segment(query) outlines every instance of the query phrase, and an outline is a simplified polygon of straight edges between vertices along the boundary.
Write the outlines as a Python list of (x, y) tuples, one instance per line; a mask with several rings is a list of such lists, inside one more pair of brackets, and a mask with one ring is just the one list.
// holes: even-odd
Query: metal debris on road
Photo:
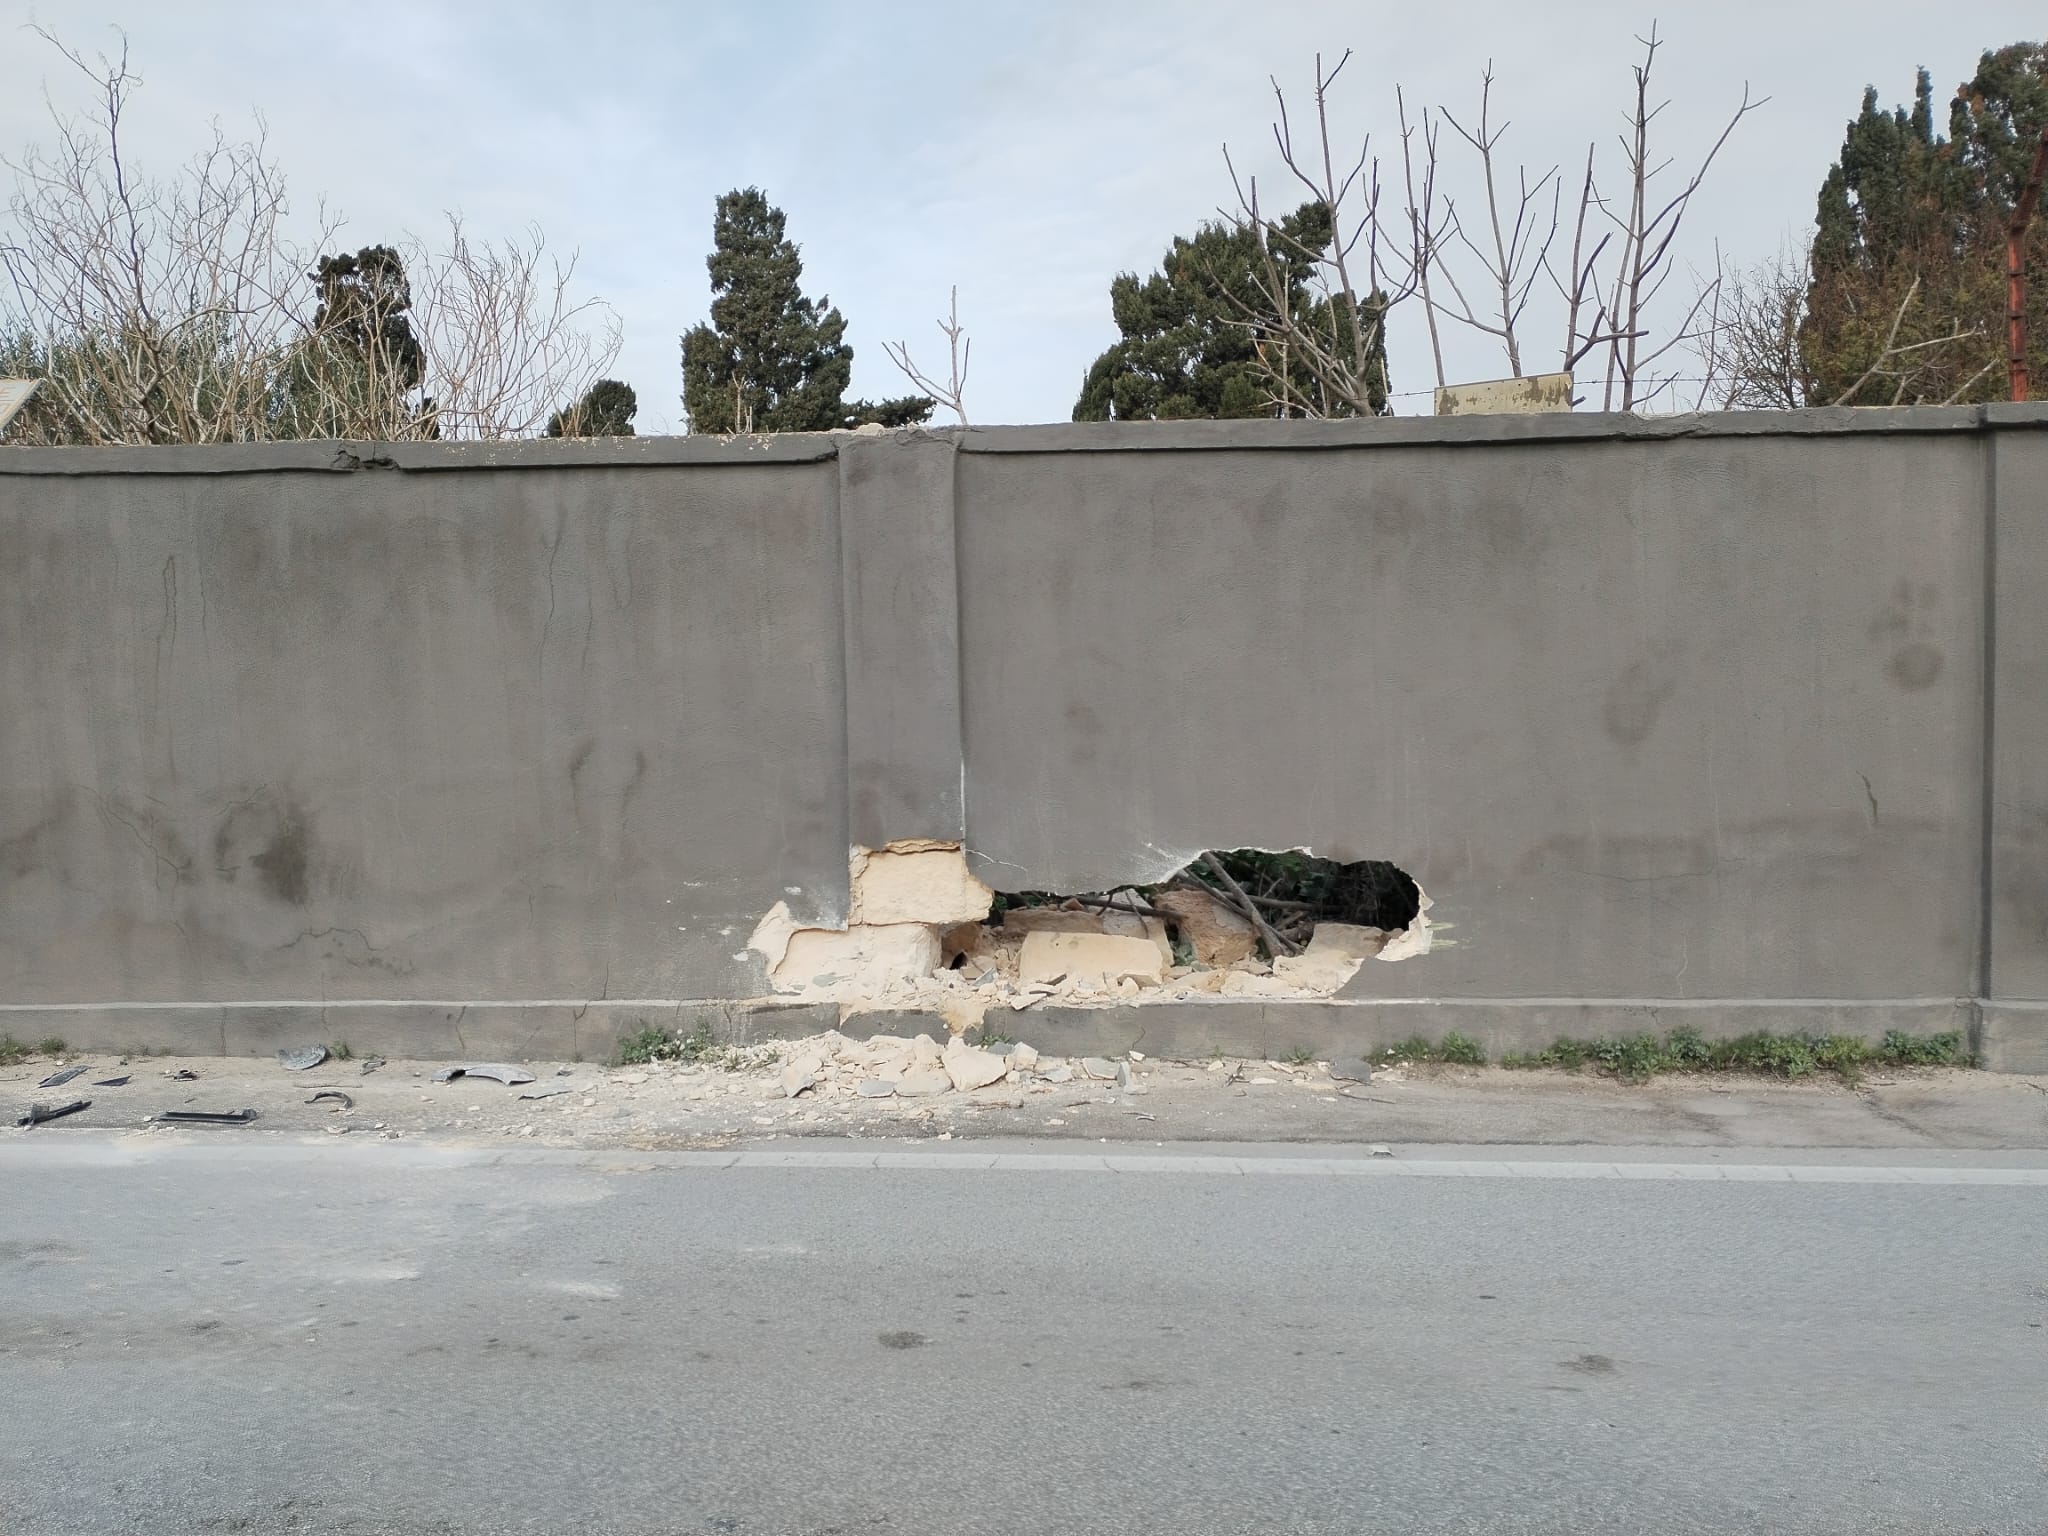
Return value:
[(51, 1074), (36, 1085), (44, 1088), (58, 1086), (68, 1082), (83, 1074), (88, 1068), (84, 1065), (74, 1065)]
[(117, 1087), (127, 1085), (131, 1080), (129, 1076), (125, 1075), (102, 1080), (96, 1080), (93, 1085), (97, 1087)]
[(434, 1074), (434, 1082), (441, 1083), (472, 1077), (490, 1078), (506, 1085), (518, 1085), (534, 1082), (534, 1075), (515, 1065), (503, 1063), (483, 1063), (451, 1066), (441, 1069)]
[(559, 1084), (537, 1088), (519, 1095), (520, 1100), (540, 1100), (573, 1092), (571, 1085)]
[(348, 1094), (340, 1090), (328, 1088), (316, 1091), (305, 1101), (308, 1105), (328, 1100), (337, 1101), (343, 1109), (353, 1109), (355, 1100)]
[(386, 1065), (386, 1059), (381, 1056), (372, 1056), (364, 1061), (360, 1068), (361, 1075), (368, 1075)]
[(228, 1112), (168, 1111), (160, 1112), (152, 1118), (158, 1122), (232, 1125), (249, 1123), (257, 1118), (256, 1110), (246, 1108), (236, 1111)]
[(314, 1045), (297, 1050), (280, 1049), (277, 1053), (277, 1058), (281, 1066), (290, 1071), (305, 1071), (318, 1066), (328, 1059), (328, 1049), (322, 1045)]
[(68, 1104), (54, 1107), (33, 1103), (28, 1112), (17, 1120), (17, 1125), (23, 1127), (38, 1125), (64, 1117), (89, 1108), (92, 1101), (80, 1100)]
[(195, 1071), (188, 1068), (180, 1068), (173, 1072), (168, 1072), (164, 1075), (174, 1081), (196, 1081), (200, 1075)]
[(1369, 1147), (1369, 1155), (1376, 1158), (1383, 1157), (1390, 1157), (1395, 1156), (1390, 1146), (1383, 1144), (1374, 1144)]

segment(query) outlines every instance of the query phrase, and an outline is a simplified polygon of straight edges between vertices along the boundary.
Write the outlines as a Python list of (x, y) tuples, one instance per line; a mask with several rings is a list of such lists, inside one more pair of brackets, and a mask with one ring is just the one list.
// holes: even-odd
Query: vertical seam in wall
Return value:
[(962, 565), (959, 480), (964, 429), (949, 439), (948, 510), (952, 547), (955, 599), (953, 614), (954, 684), (956, 699), (956, 733), (959, 754), (958, 813), (962, 850), (971, 854), (967, 800), (967, 727), (963, 604), (964, 588)]
[[(853, 626), (855, 606), (848, 588), (852, 577), (848, 562), (845, 524), (848, 502), (848, 454), (843, 444), (834, 453), (835, 497), (833, 524), (834, 551), (839, 578), (837, 583), (841, 648), (841, 772), (840, 801), (842, 808), (841, 847), (842, 855), (849, 851), (853, 836), (854, 808), (852, 799), (851, 718), (854, 705), (851, 687), (851, 665), (854, 648)], [(845, 904), (841, 917), (842, 924), (851, 910), (850, 875)]]
[(1977, 972), (1977, 1032), (1981, 1037), (1983, 1006), (1992, 993), (1994, 893), (1995, 756), (1996, 748), (1997, 555), (1999, 431), (1983, 413), (1984, 484), (1982, 686), (1983, 690), (1980, 831), (1979, 949)]

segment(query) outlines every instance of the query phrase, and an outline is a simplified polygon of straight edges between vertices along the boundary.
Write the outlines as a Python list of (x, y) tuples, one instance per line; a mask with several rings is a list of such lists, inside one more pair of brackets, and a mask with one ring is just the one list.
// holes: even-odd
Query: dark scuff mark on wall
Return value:
[(250, 863), (257, 870), (265, 888), (272, 896), (293, 905), (306, 905), (309, 889), (310, 835), (305, 819), (293, 811), (282, 819), (270, 844), (251, 858)]
[(273, 899), (294, 906), (305, 906), (310, 898), (315, 855), (310, 818), (294, 800), (279, 795), (266, 786), (228, 806), (216, 826), (213, 848), (216, 872), (231, 884), (244, 865), (255, 871), (260, 888)]

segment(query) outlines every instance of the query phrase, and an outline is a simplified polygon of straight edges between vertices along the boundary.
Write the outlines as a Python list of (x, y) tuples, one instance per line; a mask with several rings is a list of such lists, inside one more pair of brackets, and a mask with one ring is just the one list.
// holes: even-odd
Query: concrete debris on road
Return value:
[(534, 1082), (534, 1074), (510, 1063), (456, 1064), (442, 1068), (434, 1074), (434, 1082), (444, 1083), (464, 1078), (488, 1078), (507, 1085), (519, 1085)]
[(815, 1053), (806, 1053), (785, 1065), (779, 1074), (784, 1097), (793, 1099), (816, 1085), (824, 1075), (824, 1064), (821, 1056)]
[(960, 1037), (954, 1036), (943, 1055), (944, 1069), (954, 1088), (963, 1092), (985, 1087), (1001, 1079), (1013, 1069), (1008, 1059), (988, 1051), (968, 1047)]

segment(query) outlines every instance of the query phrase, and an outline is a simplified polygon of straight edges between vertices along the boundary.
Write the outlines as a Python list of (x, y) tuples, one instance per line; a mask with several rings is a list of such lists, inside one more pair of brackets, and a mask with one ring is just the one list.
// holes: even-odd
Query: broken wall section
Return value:
[[(769, 983), (778, 994), (840, 1003), (842, 1019), (877, 1010), (937, 1012), (955, 1034), (982, 1025), (992, 1006), (1019, 1012), (1048, 999), (1079, 1006), (1113, 1006), (1219, 997), (1316, 998), (1332, 996), (1369, 960), (1397, 961), (1429, 952), (1429, 899), (1404, 872), (1375, 860), (1343, 865), (1298, 851), (1277, 855), (1255, 850), (1203, 854), (1164, 883), (1069, 896), (1040, 892), (999, 894), (971, 873), (961, 844), (920, 838), (850, 852), (848, 922), (844, 928), (803, 927), (780, 902), (761, 919), (748, 945), (766, 961)], [(1337, 919), (1357, 917), (1400, 918), (1398, 927)]]

